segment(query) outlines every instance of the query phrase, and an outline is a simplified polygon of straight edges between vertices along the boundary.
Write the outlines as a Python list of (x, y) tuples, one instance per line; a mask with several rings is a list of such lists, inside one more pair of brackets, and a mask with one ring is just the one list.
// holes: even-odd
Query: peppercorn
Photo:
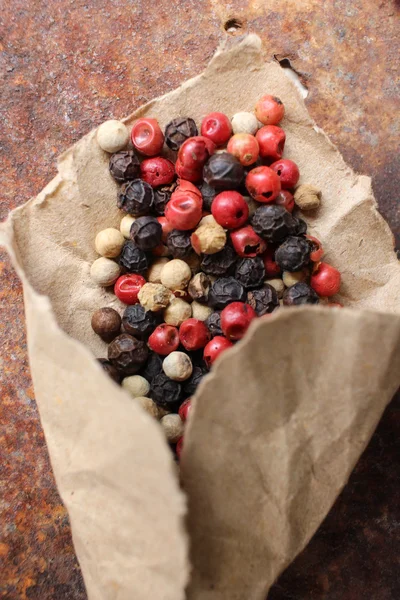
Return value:
[(185, 352), (174, 351), (165, 358), (163, 362), (163, 370), (166, 375), (171, 379), (175, 381), (184, 381), (188, 379), (191, 375), (193, 370), (193, 366), (189, 356)]
[(109, 162), (109, 171), (115, 180), (121, 183), (135, 179), (140, 175), (140, 164), (136, 154), (132, 151), (121, 151), (112, 155)]
[(200, 272), (195, 275), (190, 281), (188, 287), (188, 292), (191, 298), (200, 302), (207, 302), (209, 290), (211, 284), (210, 280), (205, 273)]
[(327, 263), (321, 262), (311, 278), (311, 286), (320, 296), (327, 297), (331, 297), (339, 292), (341, 283), (341, 274), (337, 269)]
[(158, 315), (150, 310), (146, 311), (144, 307), (138, 303), (127, 307), (123, 313), (122, 322), (125, 332), (141, 339), (147, 339), (157, 325), (159, 321)]
[[(187, 398), (181, 405), (179, 408), (178, 413), (184, 423), (188, 419), (191, 411), (192, 405), (191, 398)], [(193, 372), (191, 377), (188, 381), (193, 377)], [(184, 387), (184, 394), (185, 392), (185, 384)]]
[(307, 230), (307, 226), (306, 222), (302, 219), (298, 217), (293, 217), (294, 222), (294, 226), (293, 235), (299, 236), (304, 235), (306, 234)]
[(139, 216), (144, 215), (150, 211), (154, 201), (154, 194), (152, 186), (146, 182), (140, 179), (136, 179), (123, 184), (118, 195), (117, 204), (118, 208), (134, 216)]
[(171, 352), (177, 350), (179, 343), (179, 334), (177, 328), (165, 323), (163, 323), (157, 327), (150, 336), (148, 342), (149, 347), (155, 352), (164, 356), (168, 355)]
[(283, 282), (286, 287), (290, 287), (294, 285), (299, 282), (305, 282), (309, 276), (309, 269), (303, 269), (295, 272), (285, 271), (282, 274), (282, 278)]
[(136, 397), (134, 398), (135, 402), (141, 406), (149, 415), (156, 419), (160, 419), (160, 412), (158, 407), (154, 401), (150, 398), (145, 396), (139, 396), (141, 397)]
[(268, 242), (273, 243), (281, 242), (287, 237), (293, 234), (297, 224), (293, 216), (286, 209), (281, 206), (273, 205), (263, 205), (258, 208), (252, 217), (251, 222), (254, 229), (259, 236)]
[(166, 205), (169, 201), (171, 197), (172, 192), (176, 189), (176, 184), (175, 182), (169, 185), (162, 186), (154, 190), (154, 199), (152, 209), (156, 215), (160, 216), (164, 215)]
[(214, 220), (210, 222), (206, 222), (195, 229), (191, 236), (191, 243), (193, 248), (197, 254), (216, 254), (224, 248), (226, 243), (226, 234), (224, 229), (217, 223)]
[(121, 377), (121, 376), (117, 369), (112, 365), (110, 361), (104, 358), (98, 358), (97, 360), (100, 365), (106, 374), (117, 383), (120, 383)]
[(287, 190), (281, 190), (274, 202), (277, 205), (283, 206), (286, 210), (292, 213), (294, 208), (294, 198), (292, 193)]
[(124, 237), (118, 229), (114, 228), (108, 228), (101, 231), (96, 235), (95, 242), (95, 248), (97, 253), (107, 258), (113, 258), (117, 257), (120, 253), (125, 241)]
[(275, 289), (272, 285), (265, 283), (263, 287), (260, 289), (249, 291), (247, 295), (247, 302), (255, 311), (258, 317), (272, 312), (279, 306), (279, 302), (277, 293)]
[(269, 285), (273, 287), (277, 293), (278, 299), (281, 299), (283, 295), (285, 288), (285, 286), (282, 280), (283, 279), (270, 279), (264, 283), (266, 284), (264, 285)]
[(193, 252), (191, 254), (183, 259), (188, 265), (191, 270), (192, 275), (194, 275), (199, 272), (201, 268), (200, 259), (198, 255)]
[(282, 189), (289, 189), (294, 188), (298, 181), (300, 176), (300, 173), (297, 165), (292, 160), (286, 159), (280, 159), (271, 164), (270, 168), (275, 171), (278, 175), (280, 180)]
[(191, 302), (192, 313), (192, 317), (201, 321), (205, 321), (212, 312), (212, 308), (206, 305), (200, 303), (196, 301)]
[(155, 248), (161, 243), (162, 227), (155, 217), (148, 216), (144, 216), (136, 219), (131, 228), (130, 235), (136, 246), (144, 251), (149, 251)]
[(254, 135), (258, 128), (258, 122), (256, 117), (254, 113), (246, 112), (241, 111), (237, 113), (233, 116), (231, 121), (234, 134), (243, 133)]
[(195, 366), (191, 375), (190, 378), (185, 381), (183, 385), (183, 389), (184, 395), (188, 395), (190, 396), (194, 395), (199, 384), (202, 379), (207, 372), (206, 368), (198, 367), (200, 366)]
[(142, 161), (140, 168), (141, 178), (152, 186), (153, 188), (164, 185), (168, 185), (172, 183), (175, 177), (175, 167), (173, 162), (163, 157), (155, 156)]
[(110, 259), (104, 257), (100, 257), (93, 262), (90, 269), (90, 275), (93, 281), (97, 284), (102, 286), (107, 287), (114, 284), (118, 278), (121, 272), (121, 268), (117, 263)]
[(203, 199), (203, 209), (208, 211), (212, 211), (211, 210), (212, 203), (214, 199), (218, 192), (212, 187), (205, 182), (202, 182), (202, 183), (198, 185), (200, 191)]
[(235, 274), (235, 279), (247, 289), (253, 289), (262, 286), (265, 275), (265, 271), (263, 259), (259, 256), (254, 258), (242, 258), (237, 264)]
[(185, 262), (179, 259), (173, 259), (165, 265), (161, 273), (161, 281), (164, 286), (171, 290), (182, 290), (186, 288), (191, 278), (191, 269)]
[(98, 143), (101, 149), (109, 153), (113, 153), (123, 149), (127, 145), (129, 138), (129, 132), (126, 126), (121, 122), (117, 120), (108, 120), (100, 125), (97, 130), (96, 137)]
[(168, 442), (172, 444), (177, 443), (182, 436), (184, 431), (184, 426), (182, 420), (178, 414), (168, 414), (161, 418), (160, 423), (165, 435)]
[(110, 361), (118, 370), (126, 375), (132, 375), (138, 372), (147, 360), (149, 351), (145, 342), (137, 339), (130, 335), (124, 333), (115, 338), (108, 347), (108, 358)]
[(246, 292), (242, 284), (233, 277), (218, 278), (212, 285), (209, 292), (209, 297), (208, 301), (209, 305), (215, 309), (222, 309), (230, 303), (238, 301), (244, 301), (246, 296)]
[(144, 274), (148, 267), (148, 260), (146, 255), (144, 251), (140, 249), (135, 245), (133, 241), (130, 240), (125, 242), (120, 255), (119, 260), (120, 265), (128, 271), (132, 273), (140, 274)]
[(228, 340), (240, 340), (245, 334), (252, 320), (256, 318), (257, 314), (249, 304), (241, 302), (232, 302), (221, 311), (221, 326), (224, 334)]
[(97, 310), (92, 314), (91, 324), (93, 331), (106, 342), (110, 342), (120, 333), (121, 325), (121, 318), (118, 312), (112, 308), (105, 307)]
[(142, 376), (138, 375), (133, 375), (124, 378), (121, 383), (122, 387), (129, 393), (132, 398), (141, 397), (145, 396), (149, 393), (150, 389), (150, 385), (148, 381)]
[(220, 251), (211, 255), (204, 255), (201, 264), (201, 269), (207, 274), (217, 276), (217, 277), (225, 275), (232, 272), (237, 260), (237, 255), (232, 247), (227, 245)]
[(181, 343), (187, 351), (196, 351), (202, 349), (208, 342), (211, 338), (209, 330), (204, 322), (193, 318), (189, 318), (182, 322), (179, 331), (179, 337)]
[(162, 366), (163, 360), (160, 355), (154, 352), (150, 352), (149, 357), (145, 366), (141, 371), (141, 375), (149, 382), (151, 383), (152, 379), (158, 374), (162, 372)]
[(217, 195), (213, 201), (212, 210), (212, 214), (217, 223), (221, 226), (228, 229), (236, 229), (243, 226), (247, 221), (249, 214), (248, 206), (244, 198), (240, 193), (233, 191), (224, 191)]
[(140, 118), (134, 122), (131, 132), (131, 139), (134, 146), (140, 153), (146, 156), (156, 156), (161, 152), (164, 141), (164, 136), (156, 118)]
[(192, 316), (192, 312), (191, 305), (180, 298), (172, 297), (172, 298), (169, 304), (165, 309), (163, 315), (165, 323), (178, 327), (187, 319), (188, 319)]
[(237, 188), (242, 182), (244, 175), (244, 170), (239, 160), (231, 154), (227, 152), (211, 155), (203, 170), (203, 177), (206, 183), (218, 190), (233, 189)]
[(192, 118), (186, 117), (178, 117), (168, 123), (165, 129), (165, 141), (167, 145), (171, 150), (178, 151), (182, 144), (190, 137), (198, 136), (198, 132), (196, 124)]
[(310, 184), (302, 184), (295, 189), (294, 196), (294, 202), (300, 209), (304, 211), (313, 210), (317, 209), (320, 205), (321, 199), (321, 190), (318, 188)]
[(282, 102), (278, 97), (267, 94), (260, 98), (257, 102), (255, 106), (255, 115), (258, 120), (265, 125), (275, 125), (281, 121), (284, 115), (285, 111), (284, 106)]
[(220, 312), (214, 312), (206, 319), (205, 323), (207, 326), (210, 332), (212, 337), (218, 336), (222, 336), (223, 334), (221, 327), (221, 321)]
[(151, 394), (153, 399), (157, 405), (170, 410), (177, 410), (179, 406), (179, 402), (182, 394), (182, 387), (180, 383), (172, 380), (166, 376), (164, 372), (161, 372), (154, 377), (151, 383)]
[(171, 253), (174, 258), (183, 258), (187, 256), (192, 252), (191, 237), (190, 232), (174, 229), (167, 235), (167, 246)]
[(263, 253), (266, 249), (266, 242), (255, 232), (254, 228), (247, 224), (246, 226), (231, 232), (230, 237), (231, 241), (236, 252), (240, 257), (255, 257), (258, 255)]
[(289, 288), (287, 288), (283, 294), (283, 304), (287, 306), (295, 305), (312, 304), (319, 304), (319, 298), (317, 294), (308, 284), (303, 282), (299, 282)]
[(120, 301), (128, 305), (132, 305), (139, 302), (138, 297), (139, 292), (142, 287), (146, 284), (146, 280), (141, 275), (135, 274), (126, 274), (119, 277), (114, 286), (114, 292)]
[(132, 225), (136, 219), (136, 218), (131, 216), (127, 214), (121, 219), (120, 226), (120, 230), (125, 239), (130, 239), (130, 230)]
[(299, 271), (309, 264), (310, 258), (311, 247), (309, 243), (306, 239), (299, 237), (288, 237), (275, 252), (275, 259), (282, 271), (291, 271), (289, 272)]
[(270, 203), (275, 200), (281, 190), (281, 184), (278, 176), (275, 171), (267, 166), (260, 166), (251, 170), (246, 176), (245, 185), (250, 195), (257, 201), (261, 203)]
[(146, 311), (152, 311), (156, 312), (164, 309), (169, 303), (171, 299), (171, 295), (170, 290), (161, 284), (146, 283), (139, 291), (138, 297), (140, 304), (144, 307)]
[(230, 120), (224, 113), (218, 112), (212, 112), (204, 117), (201, 124), (201, 135), (210, 139), (218, 146), (224, 145), (229, 139), (232, 134), (232, 126)]
[(208, 368), (210, 368), (217, 358), (226, 350), (232, 347), (233, 343), (229, 340), (222, 336), (215, 336), (207, 345), (204, 349), (204, 361)]

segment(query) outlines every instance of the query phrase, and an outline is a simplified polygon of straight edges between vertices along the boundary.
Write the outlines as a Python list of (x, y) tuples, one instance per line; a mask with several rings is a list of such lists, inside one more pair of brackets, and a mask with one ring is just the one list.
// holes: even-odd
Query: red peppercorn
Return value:
[(179, 416), (180, 416), (182, 421), (187, 421), (192, 407), (191, 398), (187, 398), (181, 405), (178, 411)]
[(202, 136), (209, 138), (218, 146), (223, 145), (228, 141), (232, 134), (232, 128), (230, 120), (224, 113), (216, 112), (212, 112), (203, 119), (201, 126), (201, 132)]
[(153, 187), (170, 184), (173, 180), (175, 175), (175, 165), (169, 160), (162, 157), (153, 157), (144, 160), (140, 166), (141, 178)]
[(188, 168), (184, 166), (178, 158), (175, 164), (175, 169), (177, 176), (185, 180), (192, 182), (199, 182), (202, 178), (202, 169), (197, 169), (193, 170)]
[(148, 347), (158, 354), (165, 356), (176, 350), (179, 346), (179, 333), (177, 328), (173, 326), (164, 323), (156, 327), (155, 329), (148, 339)]
[(250, 225), (248, 225), (230, 233), (230, 235), (233, 246), (237, 254), (242, 257), (253, 257), (263, 253), (266, 249), (266, 245), (265, 241), (261, 239)]
[(194, 229), (199, 222), (202, 216), (202, 206), (198, 199), (192, 194), (178, 193), (174, 192), (171, 197), (165, 208), (165, 216), (169, 222), (173, 225), (174, 229), (182, 230), (182, 231)]
[(178, 441), (176, 445), (176, 452), (178, 459), (180, 459), (183, 448), (184, 438), (185, 437), (181, 436)]
[(284, 115), (285, 111), (284, 106), (281, 100), (277, 97), (268, 94), (261, 97), (256, 104), (255, 109), (255, 114), (258, 120), (265, 125), (275, 125), (279, 123), (282, 119)]
[(264, 262), (265, 271), (266, 277), (273, 278), (280, 274), (281, 270), (277, 263), (275, 262), (274, 258), (275, 250), (268, 248), (262, 257)]
[(326, 297), (331, 297), (339, 292), (341, 281), (341, 276), (338, 270), (330, 265), (322, 262), (319, 266), (318, 269), (311, 277), (310, 285), (319, 296)]
[(319, 262), (322, 258), (324, 254), (324, 250), (323, 250), (321, 242), (316, 238), (312, 236), (308, 235), (304, 236), (312, 243), (312, 249), (310, 255), (310, 260), (313, 262)]
[(259, 145), (259, 153), (262, 158), (268, 158), (276, 161), (282, 157), (285, 145), (286, 135), (283, 129), (274, 125), (268, 125), (259, 129), (256, 134), (256, 139)]
[(132, 305), (138, 303), (138, 294), (140, 290), (146, 282), (145, 278), (138, 274), (127, 274), (119, 277), (116, 282), (114, 286), (114, 292), (120, 301), (128, 305)]
[(289, 159), (281, 159), (271, 164), (270, 168), (274, 170), (279, 176), (282, 189), (290, 189), (294, 187), (297, 183), (299, 179), (300, 175), (299, 169), (295, 163)]
[(218, 357), (222, 353), (229, 348), (233, 346), (233, 343), (226, 338), (222, 336), (215, 336), (206, 346), (204, 349), (203, 358), (209, 369)]
[(164, 141), (164, 136), (157, 120), (153, 118), (140, 118), (133, 125), (131, 135), (131, 139), (134, 146), (140, 153), (149, 156), (154, 156), (160, 153), (162, 149)]
[(160, 224), (162, 228), (162, 242), (166, 243), (168, 234), (169, 233), (174, 229), (174, 226), (169, 222), (165, 216), (163, 217), (157, 217), (157, 220)]
[(224, 334), (229, 340), (240, 340), (245, 334), (252, 320), (256, 318), (257, 315), (253, 308), (248, 304), (241, 302), (232, 302), (221, 311), (221, 327)]
[(192, 171), (201, 171), (208, 159), (215, 151), (215, 145), (209, 138), (202, 136), (195, 136), (186, 140), (179, 149), (178, 155), (178, 159), (183, 167)]
[(287, 190), (281, 190), (276, 198), (274, 203), (277, 205), (283, 206), (288, 212), (292, 213), (294, 208), (295, 203), (294, 202), (294, 197), (292, 193)]
[(189, 318), (182, 323), (179, 330), (179, 337), (181, 343), (187, 351), (194, 351), (205, 347), (211, 337), (211, 335), (208, 328), (203, 321), (193, 318)]
[(266, 166), (261, 166), (253, 169), (249, 172), (246, 178), (246, 187), (253, 198), (258, 202), (265, 203), (273, 202), (276, 198), (281, 190), (281, 183), (279, 177), (274, 170)]
[(235, 229), (245, 224), (248, 218), (249, 212), (248, 206), (242, 195), (235, 191), (223, 191), (214, 198), (211, 207), (212, 214), (217, 223), (223, 227), (229, 229)]
[(227, 146), (227, 151), (235, 156), (244, 166), (249, 166), (257, 161), (259, 154), (259, 145), (257, 139), (252, 135), (245, 133), (238, 133), (231, 137)]
[(202, 205), (202, 195), (199, 189), (189, 181), (182, 179), (180, 179), (176, 188), (174, 191), (175, 195), (185, 192), (187, 194), (193, 194), (199, 201)]

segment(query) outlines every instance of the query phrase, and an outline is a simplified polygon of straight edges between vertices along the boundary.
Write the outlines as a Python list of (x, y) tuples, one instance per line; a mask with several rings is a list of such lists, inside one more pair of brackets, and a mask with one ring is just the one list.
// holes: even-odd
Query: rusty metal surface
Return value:
[[(38, 192), (55, 173), (55, 157), (94, 126), (110, 116), (119, 118), (150, 98), (170, 90), (202, 70), (225, 34), (224, 25), (229, 19), (237, 28), (231, 35), (251, 30), (261, 35), (271, 58), (288, 59), (309, 90), (307, 101), (310, 112), (357, 171), (370, 174), (379, 205), (400, 244), (400, 211), (397, 199), (400, 183), (398, 143), (399, 124), (398, 95), (399, 9), (394, 0), (333, 0), (324, 3), (319, 0), (233, 0), (228, 4), (219, 0), (183, 0), (178, 3), (145, 0), (41, 1), (4, 0), (0, 16), (1, 132), (0, 217)], [(67, 516), (55, 489), (28, 371), (21, 287), (4, 254), (0, 254), (1, 343), (2, 347), (0, 386), (0, 598), (8, 600), (83, 600), (86, 596), (72, 546)], [(388, 409), (371, 443), (340, 498), (308, 548), (283, 575), (271, 593), (271, 600), (362, 600), (394, 600), (400, 597), (398, 481), (399, 477), (400, 397)]]

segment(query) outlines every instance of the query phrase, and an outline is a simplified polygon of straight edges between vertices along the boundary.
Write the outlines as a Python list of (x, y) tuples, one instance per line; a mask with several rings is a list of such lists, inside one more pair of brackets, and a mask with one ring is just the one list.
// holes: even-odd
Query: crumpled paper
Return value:
[[(158, 425), (101, 371), (93, 356), (105, 356), (105, 344), (93, 334), (89, 321), (94, 310), (105, 305), (122, 310), (122, 306), (112, 293), (94, 285), (88, 273), (95, 256), (94, 237), (103, 227), (118, 226), (121, 217), (115, 202), (117, 187), (108, 172), (108, 155), (99, 149), (93, 131), (60, 156), (58, 176), (35, 198), (13, 212), (0, 231), (0, 241), (7, 246), (24, 288), (29, 355), (37, 402), (59, 491), (70, 515), (74, 543), (90, 600), (259, 600), (263, 600), (276, 577), (307, 543), (340, 492), (400, 381), (400, 321), (398, 305), (400, 272), (389, 227), (377, 212), (369, 178), (355, 174), (309, 116), (300, 95), (277, 64), (265, 62), (258, 36), (249, 35), (219, 49), (203, 74), (187, 82), (178, 89), (141, 107), (125, 121), (128, 126), (139, 116), (150, 115), (165, 125), (173, 116), (192, 116), (198, 123), (205, 114), (216, 109), (228, 114), (251, 109), (263, 93), (277, 94), (285, 104), (286, 155), (299, 164), (302, 183), (311, 183), (322, 189), (322, 208), (307, 217), (310, 233), (322, 240), (328, 262), (340, 269), (344, 281), (339, 299), (353, 310), (312, 307), (281, 310), (254, 323), (245, 339), (224, 355), (196, 393), (195, 406), (185, 438), (180, 489), (170, 452)], [(189, 585), (188, 541), (192, 565)], [(189, 507), (185, 528), (186, 497)]]

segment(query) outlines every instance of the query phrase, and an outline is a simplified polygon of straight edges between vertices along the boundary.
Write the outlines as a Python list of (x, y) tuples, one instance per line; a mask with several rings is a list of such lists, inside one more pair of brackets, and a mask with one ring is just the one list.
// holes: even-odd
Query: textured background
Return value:
[[(157, 0), (47, 0), (3, 0), (0, 5), (1, 149), (0, 188), (0, 218), (38, 192), (55, 174), (55, 157), (105, 118), (125, 116), (146, 100), (170, 90), (202, 70), (225, 35), (227, 20), (237, 27), (229, 36), (251, 30), (261, 36), (271, 59), (288, 60), (308, 89), (307, 105), (314, 119), (328, 134), (350, 164), (359, 172), (370, 174), (381, 212), (388, 220), (400, 247), (400, 211), (396, 196), (400, 183), (398, 164), (399, 104), (398, 73), (399, 5), (393, 0), (331, 0), (325, 3), (320, 0), (233, 0), (228, 4), (220, 0)], [(82, 600), (86, 598), (80, 573), (73, 551), (67, 515), (57, 494), (43, 438), (28, 369), (21, 287), (4, 254), (0, 254), (0, 337), (2, 349), (0, 377), (0, 598), (8, 600)], [(397, 600), (400, 596), (400, 518), (399, 503), (400, 399), (399, 395), (387, 410), (379, 428), (338, 501), (310, 545), (280, 579), (269, 596), (273, 600)]]

